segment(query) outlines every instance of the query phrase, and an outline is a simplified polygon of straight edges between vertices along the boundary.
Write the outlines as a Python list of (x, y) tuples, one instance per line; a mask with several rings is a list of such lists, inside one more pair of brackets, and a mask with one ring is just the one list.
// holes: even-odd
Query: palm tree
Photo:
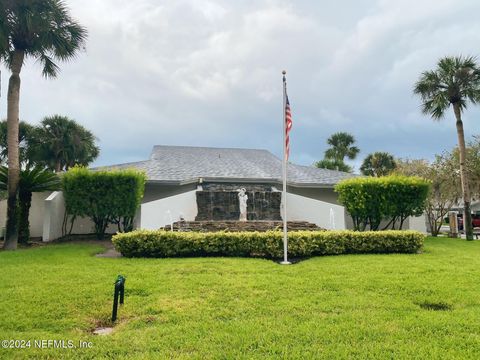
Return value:
[(24, 61), (28, 58), (33, 58), (42, 65), (42, 74), (46, 77), (56, 77), (59, 71), (56, 61), (66, 61), (75, 57), (79, 50), (83, 48), (87, 34), (86, 29), (73, 20), (63, 0), (1, 0), (0, 5), (0, 58), (11, 71), (8, 88), (7, 105), (8, 140), (8, 191), (6, 232), (4, 249), (15, 249), (18, 241), (17, 214), (17, 196), (20, 172), (18, 139), (19, 123), (20, 74)]
[(340, 161), (333, 159), (329, 159), (325, 158), (325, 159), (318, 161), (314, 164), (315, 167), (325, 169), (334, 170), (344, 172), (352, 172), (353, 170), (352, 168), (343, 161), (344, 160)]
[(344, 132), (337, 132), (330, 136), (327, 140), (327, 142), (331, 147), (325, 151), (325, 158), (343, 162), (346, 157), (351, 160), (355, 159), (360, 150), (358, 147), (354, 146), (355, 140), (354, 136), (348, 133)]
[[(19, 243), (27, 244), (30, 236), (29, 227), (29, 214), (33, 192), (37, 192), (54, 191), (60, 189), (60, 180), (58, 176), (51, 171), (47, 170), (40, 166), (37, 166), (32, 169), (28, 168), (21, 170), (20, 174), (19, 189), (19, 206), (18, 217), (19, 239)], [(7, 190), (8, 174), (8, 168), (4, 166), (0, 166), (0, 190)]]
[[(19, 121), (19, 159), (20, 163), (25, 165), (29, 163), (28, 155), (29, 151), (29, 144), (34, 131), (34, 126), (31, 125), (23, 121)], [(0, 164), (6, 164), (8, 159), (8, 146), (7, 141), (8, 137), (7, 120), (0, 121)]]
[(464, 204), (464, 220), (466, 236), (468, 240), (473, 240), (473, 234), (470, 205), (471, 199), (467, 173), (465, 165), (466, 159), (466, 150), (463, 124), (461, 115), (464, 110), (466, 110), (468, 103), (477, 104), (480, 100), (480, 70), (474, 58), (458, 56), (459, 57), (447, 57), (440, 59), (435, 70), (423, 72), (420, 78), (414, 88), (414, 93), (420, 95), (422, 102), (422, 109), (423, 113), (429, 115), (435, 120), (439, 120), (444, 117), (447, 110), (451, 105), (453, 109), (455, 117), (460, 159), (460, 173)]
[(96, 139), (92, 132), (86, 129), (75, 121), (63, 116), (55, 115), (53, 116), (44, 118), (32, 137), (29, 149), (29, 156), (35, 164), (40, 164), (56, 172), (67, 170), (76, 165), (87, 166), (99, 156), (99, 149), (95, 143)]
[(386, 152), (375, 152), (368, 155), (364, 160), (360, 168), (362, 175), (379, 177), (388, 175), (394, 171), (396, 167), (396, 163), (393, 156)]

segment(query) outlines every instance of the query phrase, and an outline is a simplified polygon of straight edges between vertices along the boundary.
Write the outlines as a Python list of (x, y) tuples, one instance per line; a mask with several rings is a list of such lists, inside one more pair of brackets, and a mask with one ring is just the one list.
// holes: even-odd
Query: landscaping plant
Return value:
[[(19, 191), (18, 216), (19, 242), (23, 244), (27, 244), (30, 237), (30, 228), (29, 217), (32, 198), (32, 193), (37, 192), (54, 191), (60, 189), (60, 180), (58, 176), (51, 171), (38, 166), (32, 168), (28, 168), (21, 170), (20, 175)], [(4, 166), (0, 166), (0, 190), (7, 190), (8, 174), (8, 168)]]
[(420, 95), (422, 102), (422, 109), (423, 113), (429, 115), (435, 120), (439, 120), (443, 118), (451, 105), (455, 116), (459, 153), (459, 165), (461, 182), (461, 186), (463, 194), (465, 231), (467, 240), (473, 240), (473, 233), (471, 217), (471, 199), (470, 186), (468, 180), (466, 164), (466, 151), (465, 138), (462, 117), (462, 112), (466, 110), (468, 103), (477, 104), (480, 100), (480, 68), (473, 57), (466, 57), (459, 56), (455, 57), (446, 57), (439, 60), (435, 70), (423, 72), (420, 78), (414, 88), (414, 93)]
[(425, 208), (430, 186), (428, 181), (418, 177), (397, 176), (354, 178), (343, 180), (335, 186), (335, 190), (338, 194), (339, 201), (346, 209), (352, 218), (354, 226), (354, 230), (361, 231), (369, 230), (376, 231), (382, 228), (401, 229), (406, 219), (411, 216), (420, 216), (423, 212)]
[(16, 249), (18, 240), (17, 213), (17, 199), (20, 176), (19, 137), (19, 128), (20, 78), (21, 70), (27, 59), (32, 59), (41, 65), (43, 75), (48, 78), (53, 78), (57, 76), (59, 71), (58, 61), (66, 61), (74, 58), (84, 46), (87, 34), (87, 30), (74, 20), (64, 2), (60, 0), (2, 0), (0, 4), (0, 60), (11, 72), (8, 87), (7, 101), (8, 177), (7, 219), (4, 249)]
[(91, 171), (82, 167), (74, 167), (65, 173), (62, 178), (62, 186), (64, 194), (66, 209), (66, 213), (74, 218), (79, 217), (88, 217), (94, 222), (96, 237), (103, 240), (108, 224), (116, 224), (119, 231), (131, 231), (133, 227), (133, 219), (143, 197), (146, 178), (145, 173), (134, 170), (108, 170)]
[[(283, 235), (281, 231), (254, 232), (176, 232), (160, 230), (137, 230), (129, 233), (115, 234), (112, 239), (115, 248), (126, 257), (175, 257), (198, 256), (231, 256), (278, 258), (283, 257)], [(395, 231), (357, 232), (345, 230), (346, 231), (295, 231), (289, 232), (289, 256), (294, 257), (306, 257), (318, 255), (357, 254), (364, 253), (417, 253), (423, 245), (425, 235), (415, 231)]]

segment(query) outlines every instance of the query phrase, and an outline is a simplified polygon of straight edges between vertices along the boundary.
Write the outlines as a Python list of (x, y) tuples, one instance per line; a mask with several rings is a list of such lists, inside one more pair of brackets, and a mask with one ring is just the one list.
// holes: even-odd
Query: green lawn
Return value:
[[(92, 257), (101, 247), (87, 244), (64, 244), (11, 252), (0, 252), (0, 340), (7, 339), (31, 340), (31, 349), (0, 349), (0, 358), (93, 358), (140, 359), (173, 357), (178, 358), (377, 358), (480, 359), (480, 242), (448, 239), (428, 239), (424, 253), (416, 255), (363, 255), (318, 257), (290, 266), (281, 266), (269, 260), (230, 258), (155, 259), (108, 259)], [(93, 336), (90, 331), (98, 324), (107, 323), (111, 313), (113, 281), (120, 272), (127, 277), (125, 305), (119, 311), (119, 322), (110, 336)], [(50, 340), (93, 341), (92, 349), (34, 349), (33, 340)], [(438, 311), (428, 309), (429, 305), (452, 308)]]

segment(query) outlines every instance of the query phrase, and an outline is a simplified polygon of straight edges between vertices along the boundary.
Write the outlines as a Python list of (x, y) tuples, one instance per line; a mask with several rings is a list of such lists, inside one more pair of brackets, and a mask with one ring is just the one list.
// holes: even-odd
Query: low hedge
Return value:
[[(281, 231), (256, 232), (212, 232), (208, 233), (190, 232), (175, 232), (160, 230), (153, 231), (145, 230), (139, 230), (127, 233), (118, 233), (111, 238), (116, 249), (127, 257), (160, 257), (221, 256), (254, 257), (279, 258), (283, 257), (283, 235)], [(343, 231), (299, 231), (289, 232), (289, 257), (305, 257), (317, 255), (355, 254), (368, 253), (416, 253), (422, 248), (425, 236), (417, 231), (371, 231), (365, 232)]]

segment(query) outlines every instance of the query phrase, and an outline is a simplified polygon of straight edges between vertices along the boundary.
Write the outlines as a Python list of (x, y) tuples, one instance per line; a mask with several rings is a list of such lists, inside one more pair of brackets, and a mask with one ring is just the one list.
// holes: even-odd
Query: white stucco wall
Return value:
[[(46, 242), (54, 240), (63, 236), (62, 232), (62, 228), (65, 211), (65, 207), (63, 194), (61, 191), (53, 192), (53, 193), (44, 200), (44, 211), (42, 217), (43, 222), (42, 225), (42, 233), (38, 236), (42, 236), (44, 242)], [(76, 217), (71, 234), (92, 234), (94, 231), (94, 224), (89, 218)], [(116, 226), (110, 225), (106, 232), (111, 234), (116, 232), (117, 230)], [(68, 230), (70, 225), (68, 224)]]
[[(334, 204), (321, 201), (290, 193), (287, 193), (287, 217), (289, 221), (306, 221), (314, 223), (320, 227), (327, 229), (333, 229), (340, 230), (345, 229), (345, 214), (344, 207)], [(282, 197), (282, 207), (283, 205), (283, 195)], [(333, 211), (333, 217), (331, 214)]]
[(196, 200), (196, 190), (177, 195), (168, 197), (142, 204), (140, 212), (141, 216), (140, 224), (139, 224), (142, 229), (157, 229), (179, 220), (181, 215), (188, 221), (194, 221), (198, 211)]
[(408, 223), (406, 227), (410, 230), (415, 230), (423, 233), (427, 233), (426, 220), (426, 219), (425, 215), (422, 215), (418, 217), (409, 217), (408, 219)]
[(64, 201), (62, 192), (54, 191), (50, 196), (46, 198), (44, 202), (45, 210), (43, 222), (43, 241), (51, 241), (58, 238), (62, 236), (62, 221), (58, 221), (59, 218), (63, 219), (64, 211), (65, 213)]
[[(43, 192), (41, 193), (33, 193), (31, 206), (29, 214), (30, 230), (30, 236), (36, 238), (42, 237), (43, 233), (44, 206), (44, 199), (50, 195), (50, 192)], [(7, 200), (2, 200), (0, 203), (0, 228), (4, 228), (6, 225)]]

